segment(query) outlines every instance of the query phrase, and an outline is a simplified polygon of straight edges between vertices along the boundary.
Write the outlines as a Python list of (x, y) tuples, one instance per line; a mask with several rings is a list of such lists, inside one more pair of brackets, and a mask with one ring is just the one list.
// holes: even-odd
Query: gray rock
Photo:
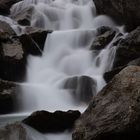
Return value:
[(24, 127), (21, 123), (13, 123), (15, 124), (10, 124), (5, 126), (5, 127), (0, 128), (0, 140), (31, 140), (28, 136), (27, 138), (27, 133), (25, 128)]
[(111, 81), (113, 77), (117, 74), (123, 69), (128, 66), (134, 65), (135, 66), (140, 66), (140, 58), (137, 58), (137, 59), (130, 61), (127, 65), (118, 67), (114, 69), (110, 70), (112, 71), (105, 72), (103, 76), (105, 80), (107, 83)]
[(108, 27), (103, 27), (105, 26), (98, 28), (97, 31), (97, 36), (93, 42), (91, 48), (89, 49), (94, 50), (99, 50), (103, 49), (112, 41), (116, 34), (116, 31)]
[(25, 52), (23, 47), (19, 40), (19, 38), (15, 36), (15, 32), (12, 29), (8, 24), (4, 22), (0, 22), (0, 78), (5, 79), (3, 80), (18, 81), (23, 80), (24, 74), (25, 74), (26, 56), (26, 52)]
[(19, 81), (23, 80), (25, 72), (26, 58), (26, 53), (23, 48), (21, 43), (20, 42), (18, 38), (13, 37), (11, 38), (10, 36), (4, 40), (3, 37), (0, 36), (0, 67), (1, 68), (0, 73), (0, 77), (3, 79), (13, 81)]
[(114, 62), (113, 67), (114, 68), (121, 66), (127, 65), (129, 62), (140, 57), (140, 27), (139, 27), (127, 35), (125, 39), (121, 40), (119, 44), (117, 46), (116, 54)]
[(87, 76), (82, 76), (78, 77), (73, 77), (66, 80), (64, 84), (64, 89), (69, 89), (72, 93), (73, 96), (77, 103), (78, 102), (82, 102), (89, 103), (89, 102), (96, 93), (96, 88), (97, 84), (95, 80)]
[(137, 9), (140, 9), (140, 0), (126, 0), (128, 1), (120, 0), (93, 0), (95, 4), (97, 11), (98, 14), (105, 14), (110, 16), (114, 19), (119, 23), (122, 23), (127, 25), (128, 30), (130, 30), (134, 29), (138, 26), (140, 25), (140, 11)]
[(138, 58), (134, 60), (129, 62), (127, 65), (131, 65), (140, 66), (140, 58)]
[[(5, 35), (9, 36), (8, 35), (14, 36), (15, 34), (16, 36), (16, 34), (12, 28), (11, 28), (9, 24), (5, 22), (0, 20), (0, 37), (2, 37), (2, 35), (4, 35), (3, 39), (4, 38), (7, 37)], [(3, 34), (1, 33), (5, 33)]]
[(116, 75), (110, 83), (106, 86), (94, 97), (86, 111), (82, 114), (79, 120), (77, 121), (73, 135), (73, 140), (113, 140), (129, 140), (140, 139), (140, 67), (136, 66), (129, 66), (123, 70), (117, 75)]

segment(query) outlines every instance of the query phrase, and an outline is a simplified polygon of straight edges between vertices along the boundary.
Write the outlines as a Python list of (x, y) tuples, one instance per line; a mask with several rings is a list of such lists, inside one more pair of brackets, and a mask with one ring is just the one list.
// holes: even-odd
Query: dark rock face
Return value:
[(22, 124), (18, 123), (14, 123), (16, 124), (11, 124), (6, 126), (2, 128), (0, 128), (0, 140), (32, 140), (27, 138), (27, 134), (25, 129)]
[(113, 77), (117, 74), (123, 69), (128, 66), (134, 65), (135, 66), (140, 66), (140, 58), (137, 58), (137, 59), (130, 61), (127, 65), (118, 67), (110, 71), (106, 72), (105, 72), (103, 76), (105, 80), (107, 83), (112, 80)]
[(117, 32), (112, 29), (108, 27), (103, 26), (103, 27), (98, 28), (97, 31), (97, 36), (93, 42), (91, 48), (89, 49), (94, 50), (100, 50), (105, 48), (112, 40), (115, 36), (116, 33)]
[(8, 15), (10, 13), (10, 9), (13, 4), (18, 2), (22, 0), (0, 0), (0, 15)]
[(47, 31), (37, 28), (32, 29), (28, 27), (29, 28), (25, 30), (27, 30), (27, 34), (24, 34), (20, 36), (20, 40), (27, 53), (28, 54), (37, 55), (41, 55), (44, 48), (45, 43), (47, 35), (49, 34), (47, 33), (51, 33), (51, 31)]
[(56, 111), (53, 113), (51, 113), (47, 111), (39, 111), (35, 112), (30, 116), (24, 120), (23, 119), (23, 123), (24, 123), (30, 126), (43, 133), (56, 132), (61, 132), (67, 129), (72, 129), (75, 121), (79, 118), (81, 114), (80, 113), (79, 111), (72, 111), (70, 110), (66, 112), (60, 111)]
[(113, 68), (116, 68), (117, 67), (126, 65), (131, 61), (140, 57), (140, 27), (139, 27), (127, 35), (127, 37), (120, 42), (117, 47), (115, 59)]
[(15, 101), (16, 91), (17, 85), (11, 82), (6, 81), (2, 80), (0, 80), (0, 114), (8, 113), (14, 111), (15, 107)]
[(26, 55), (26, 53), (23, 48), (21, 43), (20, 42), (18, 37), (15, 37), (15, 33), (12, 29), (7, 23), (0, 21), (0, 78), (1, 78), (5, 80), (17, 81), (22, 80), (25, 73)]
[[(17, 81), (22, 80), (25, 73), (26, 54), (18, 38), (14, 37), (11, 38), (10, 36), (6, 38), (3, 39), (3, 35), (1, 36), (0, 37), (0, 65), (1, 69), (0, 72), (0, 76), (1, 78), (6, 80)], [(2, 33), (0, 33), (0, 34), (4, 34)]]
[[(9, 35), (13, 36), (16, 35), (16, 34), (10, 26), (9, 24), (3, 21), (0, 21), (0, 35), (1, 39), (2, 37), (5, 38), (6, 38), (6, 35), (8, 36)], [(1, 34), (4, 33), (5, 33), (5, 34)], [(4, 36), (5, 37), (3, 37), (3, 36)]]
[(117, 74), (123, 69), (127, 66), (120, 66), (122, 67), (118, 67), (110, 71), (106, 72), (105, 72), (103, 76), (105, 80), (107, 83), (112, 80), (113, 77)]
[(112, 70), (105, 73), (104, 74), (104, 80), (105, 78), (106, 82), (108, 82), (118, 73), (124, 68), (127, 66), (132, 65), (134, 65), (139, 66), (140, 64), (140, 59), (139, 61), (140, 53), (140, 27), (139, 27), (127, 35), (125, 39), (120, 38), (119, 43), (118, 40), (116, 44), (115, 41), (113, 44), (117, 47), (116, 50), (116, 54), (113, 66), (113, 69)]
[(69, 89), (72, 93), (74, 97), (75, 100), (76, 98), (76, 101), (89, 103), (89, 102), (96, 93), (96, 88), (97, 84), (96, 81), (95, 81), (91, 78), (87, 76), (83, 76), (79, 77), (73, 77), (66, 80), (64, 86), (65, 89)]
[(73, 134), (73, 140), (113, 140), (127, 140), (140, 139), (140, 67), (136, 66), (129, 66), (123, 70), (117, 75), (116, 75), (110, 83), (99, 92), (97, 96), (95, 96), (87, 109), (78, 121), (77, 121), (74, 133)]
[(130, 30), (134, 29), (138, 26), (140, 25), (140, 13), (138, 9), (140, 9), (140, 0), (126, 0), (128, 1), (120, 0), (93, 0), (95, 4), (97, 11), (98, 14), (106, 14), (110, 16), (118, 22), (124, 23), (129, 27), (126, 27)]

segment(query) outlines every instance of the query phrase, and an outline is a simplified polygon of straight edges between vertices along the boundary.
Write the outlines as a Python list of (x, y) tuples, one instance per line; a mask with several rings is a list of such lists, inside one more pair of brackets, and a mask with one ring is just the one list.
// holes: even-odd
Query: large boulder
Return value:
[(110, 83), (106, 86), (94, 97), (86, 111), (82, 114), (79, 120), (77, 121), (73, 135), (73, 140), (113, 140), (129, 140), (140, 139), (140, 67), (138, 66), (129, 66), (123, 70), (117, 75), (116, 75)]
[(131, 30), (135, 28), (140, 25), (140, 11), (137, 9), (140, 9), (140, 0), (116, 0), (118, 1), (114, 0), (93, 0), (95, 4), (97, 11), (98, 14), (105, 14), (110, 16), (117, 21), (117, 22), (126, 24), (127, 25), (129, 30)]
[(0, 0), (0, 15), (8, 15), (10, 13), (10, 9), (13, 4), (18, 2), (22, 0)]
[(73, 127), (74, 123), (80, 116), (81, 115), (79, 111), (74, 111), (70, 110), (66, 112), (60, 111), (56, 111), (53, 113), (46, 111), (39, 111), (35, 112), (30, 116), (24, 120), (23, 119), (23, 123), (24, 123), (30, 126), (43, 133), (58, 132), (63, 132), (65, 130), (74, 128)]
[(140, 57), (140, 27), (139, 27), (133, 31), (126, 36), (125, 39), (122, 39), (117, 46), (115, 58), (114, 62), (113, 67), (114, 68), (121, 66), (127, 65), (129, 62)]
[(48, 33), (50, 33), (53, 31), (49, 31), (48, 29), (48, 31), (38, 28), (26, 27), (25, 29), (25, 33), (27, 34), (23, 34), (19, 37), (20, 39), (20, 41), (22, 44), (27, 53), (28, 54), (37, 55), (41, 55), (44, 48), (45, 43)]
[(77, 103), (78, 102), (82, 102), (89, 103), (89, 102), (96, 93), (97, 91), (96, 86), (97, 88), (97, 84), (95, 80), (87, 76), (79, 76), (81, 77), (74, 76), (76, 77), (67, 78), (69, 79), (65, 80), (64, 85), (64, 89), (66, 89), (70, 90), (73, 96)]
[(5, 80), (9, 80), (13, 81), (22, 80), (25, 73), (26, 56), (26, 52), (25, 52), (23, 47), (18, 37), (15, 37), (15, 33), (12, 29), (8, 24), (4, 22), (0, 22), (0, 78), (1, 78)]
[(11, 112), (15, 110), (16, 98), (16, 91), (18, 86), (14, 83), (12, 82), (1, 80), (0, 81), (0, 114), (10, 113)]

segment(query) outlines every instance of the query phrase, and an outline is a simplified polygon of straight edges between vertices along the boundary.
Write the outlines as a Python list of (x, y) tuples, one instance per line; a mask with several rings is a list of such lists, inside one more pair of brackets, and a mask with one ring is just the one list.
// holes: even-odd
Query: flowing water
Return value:
[(20, 103), (22, 102), (22, 111), (27, 112), (43, 109), (51, 111), (58, 110), (78, 109), (82, 111), (84, 110), (86, 105), (82, 103), (74, 104), (72, 97), (68, 90), (64, 90), (62, 87), (63, 81), (71, 77), (85, 75), (93, 78), (97, 83), (96, 91), (99, 91), (105, 84), (105, 83), (102, 77), (104, 72), (112, 67), (111, 66), (113, 58), (110, 59), (110, 55), (113, 57), (114, 49), (109, 46), (105, 49), (98, 53), (89, 49), (96, 35), (96, 29), (102, 25), (111, 26), (115, 26), (113, 22), (109, 17), (105, 16), (96, 16), (96, 12), (94, 4), (92, 0), (29, 0), (25, 0), (22, 2), (20, 2), (14, 5), (11, 10), (11, 15), (14, 16), (22, 10), (29, 8), (33, 9), (31, 20), (31, 24), (33, 27), (37, 27), (54, 31), (47, 37), (43, 53), (41, 57), (37, 57), (29, 56), (28, 61), (27, 72), (27, 76), (26, 83), (22, 87), (23, 99)]
[[(21, 116), (38, 110), (42, 110), (42, 109), (50, 111), (61, 110), (77, 109), (83, 112), (88, 105), (82, 102), (75, 103), (73, 97), (69, 91), (70, 90), (63, 89), (63, 85), (65, 80), (71, 77), (85, 75), (90, 77), (94, 79), (97, 83), (96, 88), (97, 93), (105, 84), (103, 77), (103, 73), (111, 69), (113, 62), (114, 58), (115, 50), (110, 43), (106, 48), (99, 52), (90, 50), (90, 47), (96, 35), (96, 29), (101, 26), (105, 25), (106, 26), (116, 27), (113, 21), (108, 17), (104, 15), (100, 16), (96, 16), (96, 10), (94, 4), (92, 0), (24, 0), (14, 5), (11, 9), (11, 17), (15, 16), (20, 12), (28, 8), (32, 8), (31, 26), (45, 29), (54, 31), (48, 35), (44, 48), (43, 53), (41, 57), (29, 56), (28, 59), (26, 81), (22, 84), (21, 89), (22, 93), (22, 97), (20, 101), (20, 110), (16, 113)], [(47, 139), (58, 140), (58, 136), (62, 140), (71, 139), (69, 133), (64, 134), (56, 135), (47, 135)], [(24, 27), (20, 27), (23, 29), (21, 33), (18, 30), (18, 25), (9, 20), (12, 26), (18, 34), (23, 33), (24, 31)]]

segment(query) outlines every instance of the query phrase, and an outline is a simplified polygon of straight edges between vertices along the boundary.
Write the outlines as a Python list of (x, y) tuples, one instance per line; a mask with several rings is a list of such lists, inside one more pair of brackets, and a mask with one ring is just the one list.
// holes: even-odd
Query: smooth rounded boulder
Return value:
[(77, 76), (69, 78), (64, 81), (64, 85), (63, 88), (69, 90), (75, 101), (76, 102), (80, 102), (89, 103), (93, 96), (96, 94), (97, 90), (97, 84), (96, 80), (95, 80), (88, 76), (84, 76), (84, 75), (82, 76), (77, 77), (79, 76)]

